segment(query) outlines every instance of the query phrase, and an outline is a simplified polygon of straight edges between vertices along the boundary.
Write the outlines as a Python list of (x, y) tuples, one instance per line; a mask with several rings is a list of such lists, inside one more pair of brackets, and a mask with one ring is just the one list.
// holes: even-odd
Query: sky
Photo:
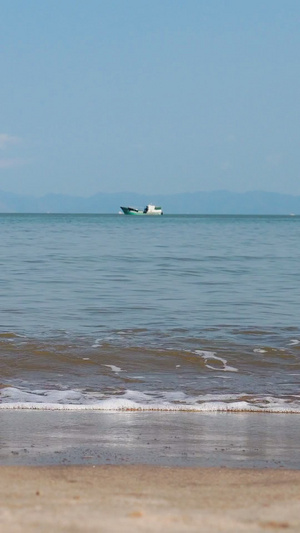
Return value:
[(236, 192), (260, 190), (300, 195), (300, 0), (0, 0), (1, 13), (0, 22), (0, 190), (39, 196), (50, 193), (90, 196), (97, 193), (130, 191), (145, 194), (164, 194), (225, 189)]

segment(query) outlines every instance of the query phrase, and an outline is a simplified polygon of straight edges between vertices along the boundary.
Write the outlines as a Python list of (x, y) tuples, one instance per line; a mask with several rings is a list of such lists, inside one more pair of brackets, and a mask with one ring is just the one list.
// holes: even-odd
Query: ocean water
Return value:
[(0, 214), (0, 271), (1, 302), (0, 311), (0, 409), (14, 409), (206, 411), (260, 411), (300, 414), (300, 216), (193, 216), (131, 217), (116, 215), (58, 215)]

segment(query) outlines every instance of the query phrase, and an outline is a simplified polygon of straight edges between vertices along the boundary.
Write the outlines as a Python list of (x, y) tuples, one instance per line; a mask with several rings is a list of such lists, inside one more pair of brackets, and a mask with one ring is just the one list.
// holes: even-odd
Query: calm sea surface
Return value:
[(261, 410), (300, 413), (300, 217), (183, 216), (131, 217), (116, 215), (55, 215), (1, 214), (0, 219), (1, 240), (0, 245), (0, 408), (85, 409), (238, 410)]

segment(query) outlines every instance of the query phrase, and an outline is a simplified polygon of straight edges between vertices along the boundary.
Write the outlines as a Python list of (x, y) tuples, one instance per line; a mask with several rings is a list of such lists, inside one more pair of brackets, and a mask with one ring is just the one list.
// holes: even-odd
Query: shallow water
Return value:
[(0, 214), (1, 239), (0, 248), (0, 282), (1, 288), (0, 333), (1, 373), (0, 382), (0, 408), (97, 409), (214, 410), (300, 412), (299, 378), (300, 374), (300, 254), (299, 249), (300, 217), (184, 216), (168, 216), (148, 218), (113, 215), (25, 215)]

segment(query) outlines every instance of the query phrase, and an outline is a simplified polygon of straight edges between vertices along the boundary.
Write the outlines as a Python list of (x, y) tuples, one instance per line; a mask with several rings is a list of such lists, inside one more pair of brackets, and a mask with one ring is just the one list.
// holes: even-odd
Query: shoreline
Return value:
[(222, 533), (288, 531), (295, 533), (300, 529), (299, 497), (300, 491), (300, 471), (265, 469), (191, 468), (132, 465), (128, 466), (113, 465), (105, 466), (56, 466), (46, 467), (0, 466), (0, 516), (3, 529), (6, 533), (52, 532), (54, 528), (58, 532), (72, 531), (107, 532), (193, 532), (204, 531), (208, 533), (223, 532)]
[(49, 465), (71, 465), (140, 464), (157, 466), (184, 467), (274, 468), (300, 470), (299, 446), (300, 436), (300, 427), (294, 415), (288, 414), (253, 413), (232, 413), (142, 412), (30, 411), (0, 410), (1, 435), (0, 440), (0, 465), (38, 466)]

